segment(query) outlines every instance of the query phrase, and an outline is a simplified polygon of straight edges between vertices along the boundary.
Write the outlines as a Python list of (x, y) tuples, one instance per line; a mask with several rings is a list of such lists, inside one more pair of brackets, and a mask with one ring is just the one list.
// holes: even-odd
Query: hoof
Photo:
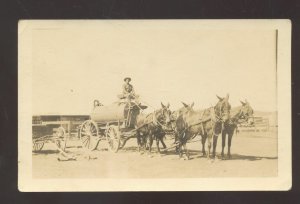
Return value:
[(154, 157), (152, 155), (148, 155), (149, 159), (150, 158)]

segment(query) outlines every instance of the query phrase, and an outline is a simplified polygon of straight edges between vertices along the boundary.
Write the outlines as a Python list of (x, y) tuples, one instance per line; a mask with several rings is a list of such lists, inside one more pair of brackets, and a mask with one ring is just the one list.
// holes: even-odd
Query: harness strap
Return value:
[[(214, 116), (213, 118), (214, 113), (213, 116), (211, 112), (211, 116), (209, 119), (203, 120), (204, 114), (205, 113), (207, 109), (205, 109), (202, 114), (201, 116), (201, 120), (198, 122), (192, 124), (188, 126), (179, 133), (181, 134), (191, 127), (197, 125), (201, 124), (201, 128), (203, 133), (204, 133), (204, 128), (203, 123), (210, 120), (213, 122), (215, 122), (214, 120)], [(214, 110), (213, 107), (212, 110)]]
[(158, 121), (156, 117), (155, 118), (156, 109), (153, 114), (152, 120), (153, 124), (157, 126), (158, 125)]
[(155, 116), (156, 110), (153, 112), (155, 113), (151, 113), (146, 116), (147, 119), (151, 114), (152, 114), (152, 121), (149, 122), (142, 125), (143, 126), (137, 127), (140, 128), (151, 123), (152, 123), (156, 126), (161, 126), (163, 128), (167, 129), (168, 127), (159, 122), (157, 118)]
[(163, 128), (167, 129), (168, 127), (167, 126), (162, 124), (162, 123), (159, 122), (159, 120), (156, 120), (158, 119), (154, 117), (156, 116), (155, 115), (154, 113), (153, 118), (154, 118), (156, 119), (154, 120), (152, 120), (156, 123), (154, 123), (157, 127), (158, 125), (161, 126)]
[(201, 118), (201, 122), (202, 120), (201, 125), (201, 129), (203, 134), (204, 134), (204, 130), (203, 121), (204, 113), (206, 112), (206, 108), (202, 113)]

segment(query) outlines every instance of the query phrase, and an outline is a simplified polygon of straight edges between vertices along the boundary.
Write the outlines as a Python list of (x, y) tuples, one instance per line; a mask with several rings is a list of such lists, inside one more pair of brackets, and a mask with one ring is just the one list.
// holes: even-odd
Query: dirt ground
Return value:
[[(89, 160), (83, 155), (86, 155), (84, 149), (80, 147), (80, 142), (77, 140), (70, 141), (68, 144), (67, 152), (78, 157), (76, 161), (57, 161), (58, 153), (55, 149), (54, 144), (46, 144), (40, 153), (33, 153), (33, 177), (36, 178), (135, 178), (179, 178), (222, 177), (273, 177), (277, 176), (277, 166), (278, 162), (277, 153), (277, 132), (264, 132), (260, 133), (240, 133), (233, 136), (231, 152), (233, 158), (229, 160), (221, 160), (219, 155), (221, 151), (221, 136), (218, 140), (217, 152), (218, 158), (214, 160), (209, 160), (201, 155), (201, 142), (197, 136), (192, 143), (187, 144), (191, 154), (191, 160), (180, 160), (174, 149), (170, 149), (159, 156), (156, 152), (156, 145), (154, 144), (152, 158), (145, 154), (137, 153), (136, 140), (134, 139), (129, 140), (125, 147), (117, 153), (108, 152), (106, 141), (101, 141), (99, 145), (99, 150), (91, 152), (96, 159)], [(169, 148), (173, 141), (171, 138), (166, 138), (165, 142)], [(225, 152), (227, 154), (227, 147)]]

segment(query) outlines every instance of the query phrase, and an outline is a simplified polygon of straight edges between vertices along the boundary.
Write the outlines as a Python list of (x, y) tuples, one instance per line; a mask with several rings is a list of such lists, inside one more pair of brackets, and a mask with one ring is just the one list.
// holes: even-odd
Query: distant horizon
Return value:
[[(90, 115), (90, 113), (74, 114), (62, 113), (64, 114), (56, 113), (43, 113), (39, 114), (34, 114), (31, 116), (85, 116)], [(256, 112), (261, 113), (275, 113), (279, 112), (277, 110), (271, 111), (255, 110), (254, 111), (254, 116)], [(171, 111), (176, 111), (172, 109), (171, 109)], [(148, 111), (147, 113), (149, 113)]]

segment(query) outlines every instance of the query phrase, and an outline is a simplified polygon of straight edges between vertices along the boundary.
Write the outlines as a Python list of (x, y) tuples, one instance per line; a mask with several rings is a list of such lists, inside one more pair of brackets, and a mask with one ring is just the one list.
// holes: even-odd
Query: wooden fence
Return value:
[(254, 125), (250, 126), (246, 125), (242, 125), (244, 124), (238, 126), (238, 130), (241, 132), (265, 132), (270, 130), (270, 123), (268, 118), (262, 117), (254, 117)]

